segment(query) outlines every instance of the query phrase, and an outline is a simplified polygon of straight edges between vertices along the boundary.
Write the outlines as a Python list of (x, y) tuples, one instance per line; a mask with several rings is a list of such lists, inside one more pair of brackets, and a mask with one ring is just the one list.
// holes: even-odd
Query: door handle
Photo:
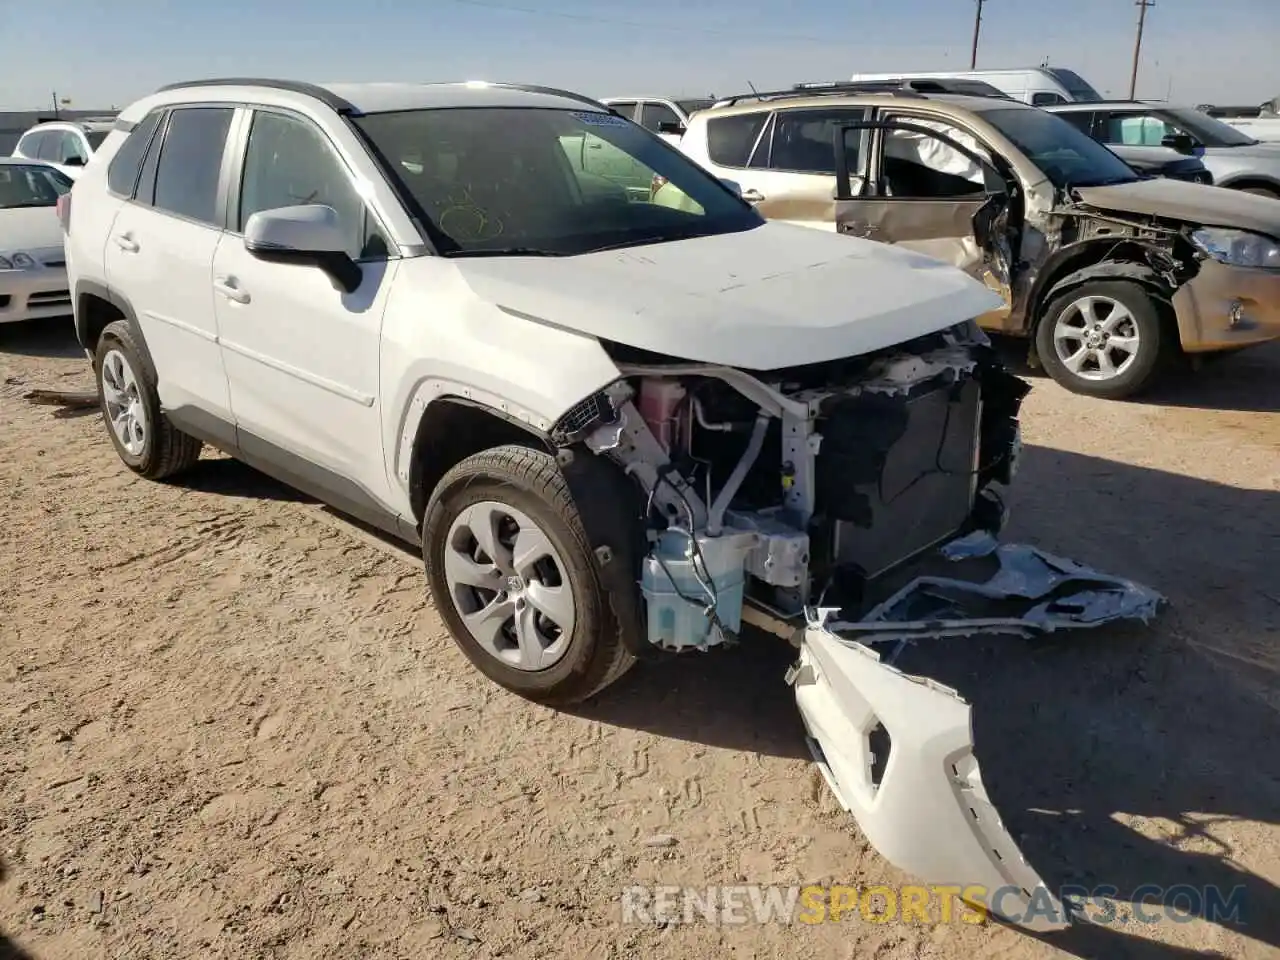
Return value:
[(134, 253), (139, 252), (140, 246), (129, 234), (118, 234), (113, 237), (115, 243), (123, 252)]
[(236, 286), (234, 278), (226, 277), (217, 277), (213, 285), (215, 290), (228, 299), (235, 302), (245, 304), (249, 303), (251, 298), (248, 292)]
[(758, 203), (763, 201), (767, 198), (755, 189), (748, 189), (741, 194), (742, 199), (749, 203)]

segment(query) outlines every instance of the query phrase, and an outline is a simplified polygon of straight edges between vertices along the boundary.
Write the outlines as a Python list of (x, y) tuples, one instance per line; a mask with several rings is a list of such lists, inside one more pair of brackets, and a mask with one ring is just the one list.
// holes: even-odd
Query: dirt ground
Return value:
[(1206, 919), (1082, 926), (1040, 939), (998, 925), (870, 923), (855, 915), (838, 925), (622, 925), (620, 891), (631, 884), (903, 883), (838, 809), (809, 763), (784, 671), (791, 652), (773, 639), (640, 670), (575, 713), (555, 713), (502, 692), (471, 669), (447, 637), (425, 593), (419, 561), (244, 467), (211, 453), (180, 486), (137, 481), (115, 458), (98, 413), (74, 414), (22, 401), (26, 389), (92, 382), (65, 325), (0, 330), (0, 857), (0, 957), (70, 958), (765, 957), (970, 958), (1277, 957), (1280, 943), (1280, 348), (1230, 357), (1153, 400), (1125, 405), (1085, 401), (1037, 377), (1023, 417), (1028, 453), (1011, 498), (1014, 536), (1155, 586), (1173, 603), (1151, 629), (1105, 631), (1054, 642), (959, 642), (915, 650), (906, 666), (957, 686), (971, 701), (984, 780), (1024, 853), (1051, 886), (1113, 884), (1123, 902), (1141, 884), (1244, 887), (1246, 908), (1239, 922)]

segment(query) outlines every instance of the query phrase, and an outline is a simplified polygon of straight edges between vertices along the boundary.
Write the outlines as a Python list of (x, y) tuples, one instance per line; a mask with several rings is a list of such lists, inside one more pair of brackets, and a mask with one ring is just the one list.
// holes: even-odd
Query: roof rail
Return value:
[(884, 93), (907, 98), (922, 98), (922, 94), (901, 84), (881, 82), (838, 82), (834, 81), (811, 84), (798, 84), (787, 90), (745, 93), (719, 99), (713, 106), (719, 107), (730, 106), (742, 101), (758, 100), (765, 101), (836, 95), (855, 93)]
[(490, 86), (527, 92), (561, 97), (592, 106), (604, 111), (615, 113), (614, 110), (599, 101), (581, 94), (557, 88), (530, 84), (506, 82), (490, 82)]
[(161, 87), (155, 92), (164, 92), (182, 89), (209, 86), (256, 86), (293, 92), (319, 100), (340, 113), (355, 114), (360, 113), (352, 104), (323, 87), (306, 82), (265, 78), (238, 78), (230, 77), (176, 82)]

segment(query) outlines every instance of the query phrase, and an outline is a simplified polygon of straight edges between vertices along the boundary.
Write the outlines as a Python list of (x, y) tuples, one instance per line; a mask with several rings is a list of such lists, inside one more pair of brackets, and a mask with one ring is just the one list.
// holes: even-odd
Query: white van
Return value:
[(1056, 67), (1037, 67), (1016, 69), (894, 73), (854, 73), (850, 79), (855, 82), (920, 79), (968, 79), (988, 83), (1012, 98), (1037, 106), (1074, 102), (1095, 102), (1104, 99), (1096, 90), (1074, 71)]

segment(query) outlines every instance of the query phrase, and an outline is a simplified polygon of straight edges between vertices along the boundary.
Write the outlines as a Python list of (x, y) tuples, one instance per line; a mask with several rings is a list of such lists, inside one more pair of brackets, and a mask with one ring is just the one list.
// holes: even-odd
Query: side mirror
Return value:
[(726, 178), (719, 178), (722, 185), (724, 186), (740, 198), (742, 197), (742, 189), (741, 184), (734, 180)]
[(658, 133), (662, 134), (682, 136), (686, 132), (686, 128), (683, 123), (676, 121), (660, 121), (658, 125)]
[(77, 155), (73, 155), (66, 158), (63, 162), (63, 166), (80, 167), (86, 166), (86, 161), (84, 157)]
[(251, 215), (245, 227), (243, 242), (247, 251), (256, 258), (270, 262), (317, 265), (327, 273), (348, 293), (355, 292), (363, 278), (362, 270), (346, 252), (347, 238), (336, 211), (331, 207), (317, 203), (260, 211)]
[(1189, 155), (1193, 154), (1197, 144), (1193, 138), (1187, 134), (1183, 133), (1181, 134), (1170, 134), (1163, 137), (1161, 141), (1161, 146), (1173, 149), (1178, 152), (1184, 154)]

